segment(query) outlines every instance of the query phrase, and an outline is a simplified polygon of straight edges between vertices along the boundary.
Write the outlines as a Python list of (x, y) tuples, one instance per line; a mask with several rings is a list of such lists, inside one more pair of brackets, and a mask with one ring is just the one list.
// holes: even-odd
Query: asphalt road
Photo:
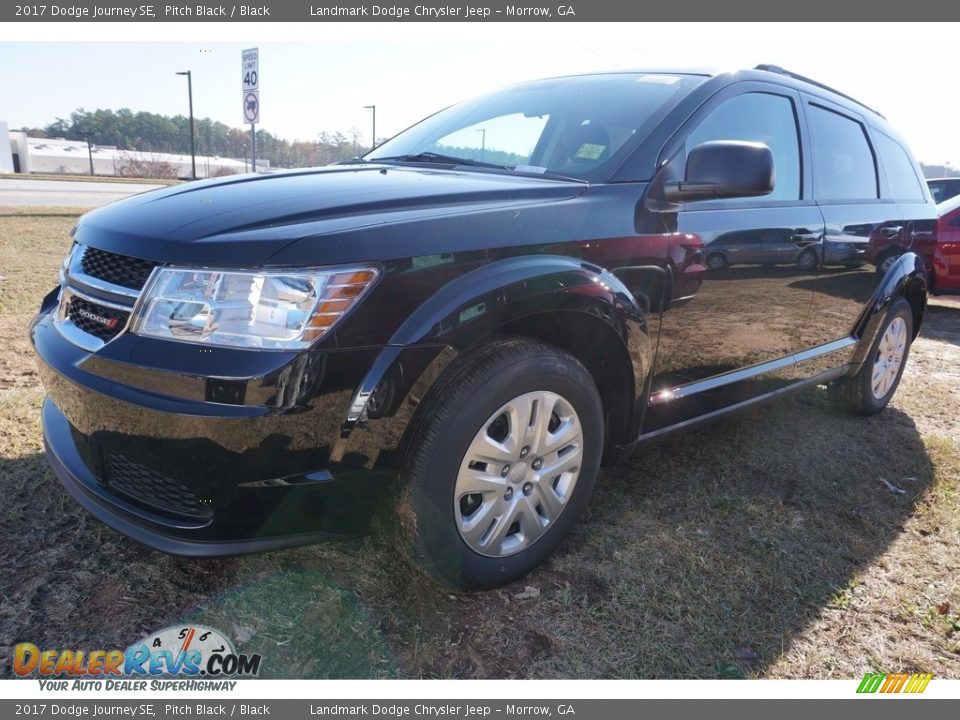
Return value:
[(45, 206), (98, 207), (134, 194), (166, 186), (137, 183), (66, 181), (30, 179), (12, 179), (0, 178), (0, 206)]

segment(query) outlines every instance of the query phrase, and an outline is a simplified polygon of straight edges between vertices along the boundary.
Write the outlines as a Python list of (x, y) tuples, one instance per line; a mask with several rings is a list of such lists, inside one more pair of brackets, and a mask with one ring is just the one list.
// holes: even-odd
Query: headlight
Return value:
[(213, 345), (254, 348), (295, 349), (306, 347), (325, 333), (356, 303), (379, 274), (374, 267), (336, 268), (322, 271), (306, 270), (255, 272), (162, 268), (155, 271), (147, 285), (132, 324), (132, 332), (140, 335)]

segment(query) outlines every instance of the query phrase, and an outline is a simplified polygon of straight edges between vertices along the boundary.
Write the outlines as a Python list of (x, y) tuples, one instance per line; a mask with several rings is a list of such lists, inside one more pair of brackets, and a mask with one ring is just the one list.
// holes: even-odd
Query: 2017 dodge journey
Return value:
[[(774, 66), (732, 73), (626, 72), (564, 77), (517, 85), (438, 112), (356, 160), (322, 168), (200, 181), (137, 195), (84, 215), (75, 228), (58, 287), (49, 293), (30, 329), (48, 396), (42, 411), (48, 458), (64, 487), (90, 512), (119, 531), (163, 552), (204, 557), (270, 550), (363, 532), (377, 514), (401, 551), (433, 578), (455, 586), (485, 588), (516, 580), (547, 558), (577, 521), (589, 499), (599, 468), (664, 435), (789, 391), (822, 383), (858, 414), (879, 412), (895, 392), (926, 304), (926, 275), (910, 239), (933, 230), (936, 210), (909, 149), (880, 114), (837, 92)], [(875, 232), (897, 240), (904, 252), (881, 274), (862, 262), (832, 265), (824, 257), (858, 258)], [(738, 235), (743, 242), (777, 241), (787, 249), (782, 262), (733, 257)]]

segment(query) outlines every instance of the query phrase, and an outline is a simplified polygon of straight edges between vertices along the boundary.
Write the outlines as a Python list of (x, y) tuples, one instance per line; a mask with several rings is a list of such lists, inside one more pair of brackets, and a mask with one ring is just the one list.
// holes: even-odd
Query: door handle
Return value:
[(884, 237), (888, 239), (892, 239), (898, 236), (903, 230), (902, 226), (890, 226), (882, 228), (881, 232)]
[(790, 241), (800, 246), (804, 246), (819, 242), (820, 238), (820, 233), (814, 232), (806, 228), (800, 228), (793, 231), (793, 233), (789, 238)]

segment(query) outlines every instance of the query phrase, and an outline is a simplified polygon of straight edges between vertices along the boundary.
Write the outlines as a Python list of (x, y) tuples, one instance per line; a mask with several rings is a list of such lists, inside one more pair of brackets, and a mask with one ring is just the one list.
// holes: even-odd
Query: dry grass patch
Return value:
[(0, 181), (5, 179), (14, 180), (45, 180), (83, 182), (113, 183), (174, 185), (184, 182), (178, 179), (112, 176), (52, 174), (38, 173), (36, 174), (0, 174)]
[(28, 323), (36, 311), (43, 296), (56, 286), (59, 267), (70, 244), (69, 232), (83, 210), (72, 208), (0, 208), (0, 286), (0, 392), (10, 388), (21, 387), (36, 382), (36, 371), (27, 335)]

